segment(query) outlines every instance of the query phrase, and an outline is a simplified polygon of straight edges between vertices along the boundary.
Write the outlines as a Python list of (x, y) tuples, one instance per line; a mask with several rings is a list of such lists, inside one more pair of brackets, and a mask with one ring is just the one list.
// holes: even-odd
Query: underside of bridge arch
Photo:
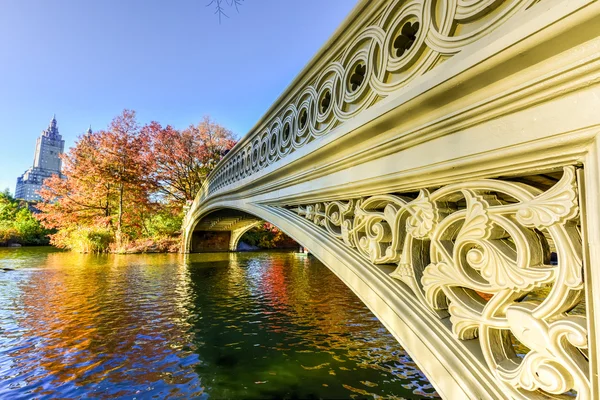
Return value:
[(221, 209), (209, 213), (198, 220), (189, 238), (189, 252), (195, 253), (202, 252), (236, 251), (240, 238), (249, 230), (263, 222), (261, 219), (243, 211), (232, 209)]
[[(226, 208), (210, 212), (199, 218), (190, 234), (186, 243), (186, 252), (191, 253), (214, 252), (239, 251), (241, 242), (245, 234), (264, 223), (264, 220), (249, 213), (239, 210)], [(297, 248), (297, 243), (283, 231), (283, 239), (276, 244), (279, 248), (288, 249)]]

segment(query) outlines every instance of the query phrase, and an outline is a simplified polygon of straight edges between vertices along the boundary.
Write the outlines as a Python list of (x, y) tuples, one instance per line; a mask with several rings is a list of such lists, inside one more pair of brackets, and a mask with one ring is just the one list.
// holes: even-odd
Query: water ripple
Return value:
[(0, 275), (0, 398), (20, 399), (41, 398), (299, 398), (425, 398), (437, 396), (425, 378), (405, 352), (349, 289), (317, 260), (288, 253), (206, 254), (185, 257), (173, 255), (88, 256), (41, 249), (0, 249), (0, 266), (15, 269)]

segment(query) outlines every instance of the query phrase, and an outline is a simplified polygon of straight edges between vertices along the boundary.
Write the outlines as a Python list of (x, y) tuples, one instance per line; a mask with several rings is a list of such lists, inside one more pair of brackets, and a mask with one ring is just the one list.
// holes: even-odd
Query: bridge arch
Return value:
[[(374, 265), (347, 248), (339, 240), (327, 235), (322, 228), (287, 208), (264, 206), (237, 201), (226, 201), (212, 204), (189, 215), (195, 222), (189, 226), (197, 226), (217, 215), (228, 215), (269, 222), (306, 248), (348, 286), (374, 314), (406, 350), (442, 396), (449, 399), (468, 398), (503, 398), (503, 388), (496, 384), (479, 358), (472, 354), (473, 343), (461, 343), (458, 348), (448, 328), (448, 318), (440, 318), (440, 314), (433, 311), (424, 312), (421, 304), (407, 285), (389, 276), (394, 269), (391, 265)], [(190, 229), (185, 241), (192, 247), (194, 230)], [(452, 371), (452, 366), (460, 367), (462, 372), (458, 374)]]
[(189, 234), (187, 235), (185, 245), (189, 253), (224, 251), (236, 251), (241, 237), (248, 231), (262, 222), (260, 218), (241, 210), (222, 208), (207, 211), (194, 222)]
[(592, 291), (600, 285), (600, 109), (600, 2), (593, 0), (521, 0), (454, 2), (409, 0), (362, 1), (327, 43), (249, 133), (221, 161), (202, 187), (184, 220), (185, 252), (190, 251), (191, 235), (202, 216), (220, 209), (238, 210), (274, 224), (313, 253), (361, 298), (410, 354), (442, 396), (449, 399), (527, 399), (577, 397), (581, 399), (600, 399), (600, 297)]

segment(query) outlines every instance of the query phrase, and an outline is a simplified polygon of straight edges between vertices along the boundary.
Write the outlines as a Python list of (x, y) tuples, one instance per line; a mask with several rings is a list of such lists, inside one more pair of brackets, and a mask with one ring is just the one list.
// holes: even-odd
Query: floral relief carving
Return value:
[[(329, 61), (318, 69), (306, 72), (308, 77), (303, 86), (291, 88), (289, 97), (267, 117), (263, 126), (250, 133), (227, 155), (226, 159), (211, 176), (208, 189), (210, 193), (247, 177), (290, 154), (316, 138), (325, 135), (337, 126), (352, 118), (417, 78), (437, 68), (441, 60), (446, 60), (460, 52), (466, 46), (486, 36), (512, 18), (536, 4), (539, 0), (475, 0), (471, 1), (419, 0), (384, 0), (380, 6), (382, 11), (360, 23), (355, 35), (344, 43), (333, 45), (330, 53), (322, 56)], [(269, 153), (268, 157), (260, 158), (256, 148), (256, 142), (263, 143), (270, 149), (260, 149), (260, 155)], [(236, 167), (238, 154), (248, 161), (241, 167)], [(264, 140), (276, 136), (278, 140)], [(525, 219), (534, 217), (523, 215)], [(248, 160), (248, 154), (254, 155)]]
[[(397, 269), (390, 275), (406, 284), (422, 304), (441, 317), (449, 316), (454, 336), (459, 340), (477, 340), (480, 346), (483, 361), (498, 380), (514, 398), (536, 398), (575, 394), (582, 399), (591, 398), (590, 386), (586, 313), (582, 300), (584, 285), (577, 185), (574, 167), (565, 167), (559, 181), (545, 191), (526, 184), (496, 179), (485, 179), (449, 185), (433, 191), (423, 189), (416, 195), (378, 195), (366, 198), (293, 206), (291, 210), (317, 224), (374, 264), (397, 264)], [(556, 252), (556, 263), (551, 262), (551, 252)]]

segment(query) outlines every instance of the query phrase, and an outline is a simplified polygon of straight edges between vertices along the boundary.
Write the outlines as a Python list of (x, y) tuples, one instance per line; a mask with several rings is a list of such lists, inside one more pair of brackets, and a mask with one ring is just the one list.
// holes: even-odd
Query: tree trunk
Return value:
[(119, 200), (118, 215), (116, 235), (117, 247), (120, 251), (122, 244), (122, 224), (123, 206), (123, 202), (124, 186), (122, 182), (119, 187)]

